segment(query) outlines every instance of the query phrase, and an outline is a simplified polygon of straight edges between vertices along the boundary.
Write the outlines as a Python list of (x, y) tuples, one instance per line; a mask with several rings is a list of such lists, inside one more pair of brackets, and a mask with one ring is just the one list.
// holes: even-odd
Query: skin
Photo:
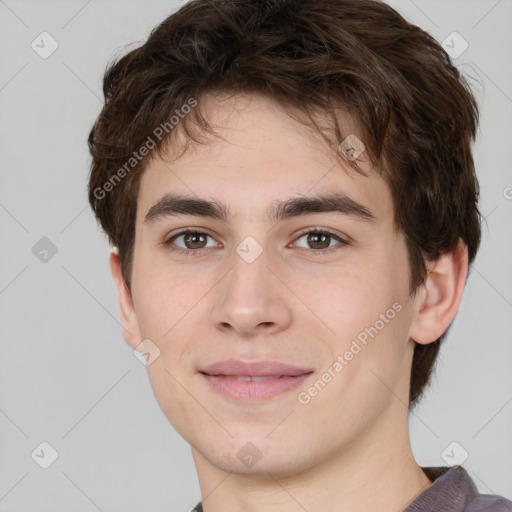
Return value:
[[(191, 446), (206, 512), (330, 510), (362, 511), (373, 510), (394, 512), (402, 510), (430, 484), (411, 452), (408, 427), (408, 391), (414, 343), (431, 343), (445, 331), (458, 309), (467, 273), (467, 251), (463, 244), (429, 265), (429, 277), (413, 297), (409, 293), (409, 268), (404, 236), (394, 227), (392, 198), (387, 184), (362, 154), (360, 164), (367, 176), (356, 173), (333, 152), (317, 132), (291, 118), (280, 105), (266, 97), (252, 94), (224, 96), (211, 94), (202, 99), (199, 106), (221, 137), (208, 136), (207, 144), (193, 144), (180, 156), (170, 148), (167, 160), (152, 158), (142, 176), (139, 190), (131, 293), (126, 287), (116, 249), (111, 254), (111, 270), (117, 286), (125, 339), (133, 349), (149, 337), (161, 353), (147, 369), (156, 398), (169, 421)], [(205, 365), (226, 359), (279, 361), (314, 370), (300, 388), (257, 403), (240, 403), (216, 393), (197, 370)], [(373, 221), (338, 212), (314, 213), (271, 222), (265, 211), (274, 201), (335, 192), (343, 193), (373, 212)], [(146, 224), (143, 217), (166, 193), (172, 192), (221, 202), (230, 208), (228, 222), (202, 216), (183, 215), (162, 217)], [(350, 348), (352, 341), (397, 302), (402, 308), (323, 389), (306, 404), (298, 402), (298, 393), (307, 389)], [(264, 251), (249, 264), (235, 250), (248, 235), (254, 238)], [(194, 228), (208, 235), (201, 249), (181, 236), (168, 245), (163, 243), (183, 228)], [(327, 229), (349, 243), (327, 238), (327, 249), (320, 249), (301, 230)], [(250, 468), (236, 456), (248, 441), (258, 449), (262, 457)], [(187, 248), (195, 254), (181, 254), (172, 249)]]

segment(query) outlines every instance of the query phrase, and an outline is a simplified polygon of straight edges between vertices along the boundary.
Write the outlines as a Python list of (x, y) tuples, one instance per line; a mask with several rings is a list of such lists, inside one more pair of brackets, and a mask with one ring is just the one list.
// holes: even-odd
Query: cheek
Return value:
[[(396, 400), (396, 396), (407, 399), (406, 388), (410, 364), (406, 356), (407, 327), (410, 315), (410, 311), (397, 302), (389, 308), (378, 310), (378, 315), (365, 313), (358, 316), (359, 326), (351, 326), (350, 332), (344, 330), (334, 342), (330, 344), (331, 355), (323, 371), (330, 374), (327, 385), (318, 384), (318, 389), (322, 389), (311, 401), (311, 411), (315, 411), (313, 423), (331, 424), (334, 436), (349, 439), (353, 436), (357, 436), (362, 426), (374, 423), (375, 419)], [(380, 313), (386, 316), (387, 323), (379, 318)], [(332, 423), (332, 416), (341, 420)]]
[(406, 298), (391, 301), (399, 295), (395, 295), (382, 302), (380, 308), (373, 307), (357, 330), (351, 332), (352, 336), (343, 342), (346, 349), (343, 354), (346, 363), (342, 372), (337, 391), (336, 401), (344, 399), (351, 403), (354, 411), (358, 410), (363, 411), (364, 407), (360, 409), (361, 404), (365, 403), (368, 410), (377, 410), (386, 406), (395, 395), (406, 399), (406, 386), (409, 379), (410, 365), (408, 358), (408, 331), (412, 316), (412, 310)]
[(300, 292), (305, 298), (304, 302), (310, 305), (312, 309), (330, 328), (332, 339), (347, 340), (356, 337), (360, 332), (374, 324), (385, 311), (392, 307), (393, 303), (400, 299), (403, 295), (398, 286), (395, 285), (389, 275), (389, 269), (380, 269), (378, 263), (354, 265), (350, 268), (345, 268), (324, 277), (321, 281), (324, 285), (312, 287), (301, 286)]
[(160, 351), (159, 357), (147, 367), (149, 380), (156, 399), (167, 418), (185, 439), (189, 422), (201, 415), (201, 410), (196, 410), (187, 392), (185, 383), (194, 360), (190, 343), (191, 333), (201, 334), (198, 330), (198, 316), (202, 313), (200, 300), (204, 293), (203, 286), (191, 286), (190, 280), (185, 280), (176, 275), (169, 275), (168, 271), (154, 265), (146, 275), (142, 275), (137, 290), (140, 307), (137, 312), (142, 336), (151, 339), (157, 346)]
[(185, 315), (190, 312), (201, 297), (201, 286), (196, 286), (197, 282), (191, 283), (190, 278), (185, 278), (175, 271), (171, 272), (162, 265), (154, 262), (150, 264), (142, 261), (134, 274), (137, 278), (133, 283), (133, 290), (136, 301), (137, 316), (141, 330), (141, 334), (146, 337), (159, 339), (166, 338)]
[[(343, 368), (339, 373), (341, 378), (337, 379), (340, 392), (349, 389), (357, 389), (361, 392), (366, 393), (372, 390), (378, 394), (376, 387), (383, 387), (376, 376), (381, 374), (384, 382), (394, 382), (397, 376), (402, 370), (407, 342), (407, 335), (411, 320), (411, 312), (409, 306), (407, 268), (395, 268), (390, 258), (383, 257), (371, 261), (365, 261), (330, 276), (323, 294), (316, 291), (310, 291), (308, 296), (309, 304), (314, 304), (319, 317), (327, 324), (332, 332), (323, 338), (330, 359), (329, 365), (341, 360)], [(375, 376), (369, 370), (374, 370)]]
[(167, 419), (182, 436), (187, 440), (190, 433), (190, 425), (195, 423), (199, 417), (200, 419), (205, 414), (194, 401), (192, 401), (183, 384), (183, 379), (177, 368), (172, 365), (167, 359), (166, 355), (162, 353), (162, 356), (155, 360), (151, 365), (147, 367), (149, 380), (151, 386), (155, 397), (162, 411)]

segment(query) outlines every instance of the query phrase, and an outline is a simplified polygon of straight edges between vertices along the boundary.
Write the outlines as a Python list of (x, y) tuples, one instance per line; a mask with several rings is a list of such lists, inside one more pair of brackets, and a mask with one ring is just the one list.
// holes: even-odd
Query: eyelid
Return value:
[(334, 230), (327, 228), (319, 226), (313, 226), (304, 228), (297, 233), (296, 237), (299, 238), (304, 235), (312, 232), (315, 233), (322, 233), (330, 235), (335, 238), (339, 239), (341, 241), (346, 243), (350, 243), (351, 239), (346, 235)]
[(186, 227), (184, 228), (180, 228), (176, 230), (174, 230), (164, 236), (164, 241), (167, 242), (176, 237), (180, 235), (186, 234), (189, 233), (202, 233), (209, 234), (207, 229), (203, 228)]

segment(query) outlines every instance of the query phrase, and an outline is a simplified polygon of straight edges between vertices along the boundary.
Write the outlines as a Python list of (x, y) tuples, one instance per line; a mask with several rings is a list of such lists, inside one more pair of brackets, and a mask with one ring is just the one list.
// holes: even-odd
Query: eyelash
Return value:
[[(304, 236), (313, 233), (323, 235), (327, 235), (340, 243), (335, 246), (324, 249), (304, 249), (309, 253), (321, 256), (331, 252), (337, 248), (335, 247), (346, 246), (350, 244), (348, 241), (328, 230), (321, 228), (308, 228), (304, 231), (300, 232), (295, 242)], [(202, 250), (211, 248), (193, 249), (186, 249), (171, 247), (173, 241), (181, 236), (189, 234), (201, 234), (211, 238), (214, 238), (206, 232), (192, 229), (186, 229), (172, 235), (171, 237), (164, 241), (163, 245), (170, 248), (171, 251), (188, 256), (189, 255), (197, 256)]]

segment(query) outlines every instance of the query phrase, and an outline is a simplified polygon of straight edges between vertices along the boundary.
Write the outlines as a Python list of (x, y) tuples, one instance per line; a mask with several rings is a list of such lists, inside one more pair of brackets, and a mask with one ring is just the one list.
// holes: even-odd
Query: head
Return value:
[[(328, 371), (329, 389), (304, 394), (295, 417), (300, 427), (280, 428), (288, 442), (302, 447), (304, 430), (327, 422), (336, 403), (353, 418), (336, 435), (342, 444), (395, 409), (391, 390), (405, 391), (406, 408), (416, 405), (430, 379), (441, 341), (457, 310), (467, 274), (480, 242), (478, 188), (471, 151), (479, 117), (475, 101), (462, 77), (437, 42), (385, 4), (374, 0), (288, 0), (244, 1), (198, 0), (188, 3), (154, 29), (146, 43), (110, 65), (104, 77), (105, 104), (88, 138), (92, 159), (89, 192), (91, 206), (115, 249), (110, 260), (118, 288), (126, 340), (134, 347), (149, 337), (162, 353), (148, 368), (151, 383), (162, 409), (180, 433), (202, 452), (215, 441), (206, 434), (201, 442), (186, 427), (199, 418), (232, 450), (244, 439), (257, 440), (262, 451), (290, 448), (278, 435), (264, 437), (276, 424), (285, 400), (238, 408), (209, 394), (202, 369), (223, 358), (276, 359), (312, 371), (316, 382)], [(309, 255), (323, 228), (330, 253)], [(310, 198), (330, 196), (342, 212), (326, 211)], [(255, 259), (249, 263), (236, 249), (248, 236)], [(177, 229), (188, 226), (198, 232), (184, 247)], [(199, 256), (171, 251), (169, 244), (191, 250), (190, 241), (202, 251)], [(334, 367), (338, 354), (353, 353), (340, 371)], [(205, 413), (200, 400), (214, 404), (218, 418)], [(273, 205), (301, 197), (308, 200), (272, 210)], [(301, 234), (307, 226), (322, 228), (313, 239)], [(218, 451), (212, 457), (230, 469)]]

